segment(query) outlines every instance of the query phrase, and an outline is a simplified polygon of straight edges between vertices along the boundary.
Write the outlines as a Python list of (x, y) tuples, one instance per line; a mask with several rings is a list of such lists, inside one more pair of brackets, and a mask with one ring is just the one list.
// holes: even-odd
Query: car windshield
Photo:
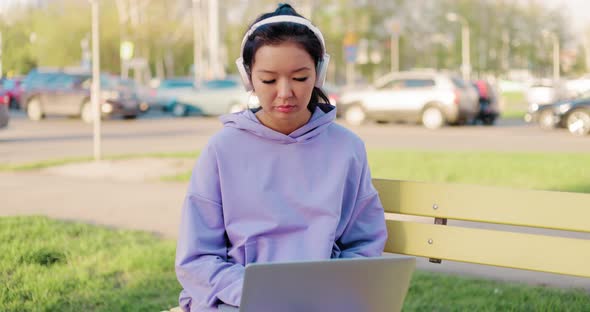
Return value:
[(590, 98), (590, 90), (586, 90), (586, 91), (581, 92), (576, 95), (575, 98), (583, 99), (586, 98)]
[(466, 84), (465, 83), (461, 78), (453, 76), (451, 79), (454, 85), (458, 88), (462, 89), (466, 88)]
[(193, 82), (190, 80), (166, 80), (162, 81), (159, 87), (159, 88), (164, 89), (184, 88), (188, 88), (193, 87)]

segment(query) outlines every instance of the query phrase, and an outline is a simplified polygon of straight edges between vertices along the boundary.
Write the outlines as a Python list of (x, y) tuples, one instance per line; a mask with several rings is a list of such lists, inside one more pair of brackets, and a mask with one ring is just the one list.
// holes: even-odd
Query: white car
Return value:
[(257, 106), (257, 97), (245, 91), (240, 79), (232, 76), (225, 79), (204, 81), (199, 88), (187, 88), (176, 90), (174, 93), (176, 102), (172, 110), (173, 115), (178, 116), (184, 116), (193, 113), (204, 115), (222, 115), (228, 113), (238, 112), (247, 108), (252, 108)]
[(479, 113), (479, 104), (477, 92), (473, 86), (464, 82), (461, 78), (450, 74), (433, 71), (413, 71), (409, 72), (397, 72), (389, 74), (381, 78), (371, 87), (364, 90), (344, 92), (341, 96), (339, 106), (343, 111), (343, 118), (352, 125), (358, 125), (368, 120), (418, 122), (430, 129), (439, 128), (446, 124), (462, 124), (472, 120)]

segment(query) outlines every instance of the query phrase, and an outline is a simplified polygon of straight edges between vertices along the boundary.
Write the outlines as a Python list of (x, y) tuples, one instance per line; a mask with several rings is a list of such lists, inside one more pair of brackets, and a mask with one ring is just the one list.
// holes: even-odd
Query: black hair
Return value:
[[(288, 22), (282, 22), (280, 23), (273, 23), (260, 26), (246, 39), (242, 53), (243, 62), (247, 72), (251, 80), (251, 70), (254, 60), (254, 55), (259, 48), (266, 45), (277, 45), (286, 42), (292, 42), (301, 46), (311, 57), (314, 63), (316, 69), (325, 52), (320, 40), (311, 29), (304, 25)], [(273, 16), (286, 15), (304, 17), (299, 14), (288, 4), (279, 4), (278, 8), (273, 12), (262, 14), (254, 21), (250, 27), (256, 23)], [(330, 103), (328, 98), (324, 92), (319, 88), (314, 86), (310, 100), (307, 107), (312, 113), (319, 102)]]

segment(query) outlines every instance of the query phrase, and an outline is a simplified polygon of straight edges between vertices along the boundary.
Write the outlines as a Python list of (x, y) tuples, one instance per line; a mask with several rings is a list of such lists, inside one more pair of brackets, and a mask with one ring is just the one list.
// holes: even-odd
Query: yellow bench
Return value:
[[(429, 258), (432, 263), (447, 260), (577, 276), (590, 278), (590, 202), (590, 194), (547, 191), (517, 190), (493, 187), (454, 184), (428, 183), (379, 179), (374, 179), (373, 183), (378, 191), (387, 216), (388, 240), (385, 247), (385, 252), (409, 255)], [(427, 219), (429, 223), (417, 221)]]

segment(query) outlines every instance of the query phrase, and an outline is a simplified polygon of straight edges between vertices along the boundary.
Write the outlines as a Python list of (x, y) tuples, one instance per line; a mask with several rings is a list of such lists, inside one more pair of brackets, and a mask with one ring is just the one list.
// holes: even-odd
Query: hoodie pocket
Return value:
[(246, 243), (244, 247), (245, 257), (245, 264), (251, 263), (255, 263), (257, 260), (257, 242), (255, 241), (251, 241)]

